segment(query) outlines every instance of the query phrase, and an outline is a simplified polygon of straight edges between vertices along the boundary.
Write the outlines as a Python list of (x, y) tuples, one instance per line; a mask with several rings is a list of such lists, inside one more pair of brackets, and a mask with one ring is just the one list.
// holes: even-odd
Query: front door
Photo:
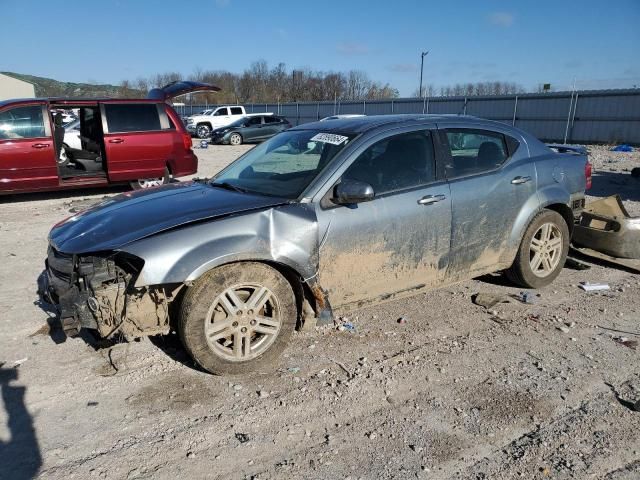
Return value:
[(59, 180), (55, 150), (48, 113), (44, 102), (16, 106), (8, 106), (0, 111), (0, 191), (23, 191), (56, 188), (59, 184)]
[(329, 292), (329, 300), (333, 306), (358, 305), (369, 301), (382, 300), (437, 284), (443, 280), (448, 261), (451, 223), (451, 201), (448, 184), (436, 175), (433, 132), (424, 128), (385, 137), (374, 142), (360, 154), (342, 175), (340, 179), (352, 179), (371, 184), (375, 193), (374, 200), (347, 206), (336, 206), (323, 202), (324, 207), (319, 206), (317, 211), (320, 232), (319, 269), (319, 284)]
[(110, 181), (130, 181), (140, 179), (158, 178), (163, 176), (173, 150), (173, 135), (176, 130), (171, 128), (162, 104), (150, 103), (114, 103), (101, 104), (102, 120), (104, 135), (104, 142), (107, 160), (107, 173)]
[(518, 147), (517, 140), (497, 131), (468, 128), (444, 127), (441, 132), (442, 141), (448, 154), (445, 171), (450, 183), (452, 202), (452, 233), (450, 261), (448, 271), (448, 281), (456, 281), (507, 268), (512, 261), (519, 243), (519, 236), (513, 234), (522, 226), (525, 203), (536, 203), (536, 173), (534, 164), (529, 159), (524, 146)]

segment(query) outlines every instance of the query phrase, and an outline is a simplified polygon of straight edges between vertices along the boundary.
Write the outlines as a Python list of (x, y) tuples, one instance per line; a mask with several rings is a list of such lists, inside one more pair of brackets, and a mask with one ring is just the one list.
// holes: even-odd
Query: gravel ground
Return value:
[[(471, 303), (474, 292), (514, 295), (520, 292), (496, 274), (421, 295), (339, 315), (356, 330), (325, 327), (295, 334), (276, 373), (235, 378), (215, 377), (195, 370), (174, 335), (97, 350), (80, 338), (63, 341), (58, 331), (48, 329), (47, 318), (54, 315), (38, 302), (36, 281), (42, 270), (48, 229), (69, 214), (69, 209), (119, 192), (110, 190), (14, 196), (0, 200), (0, 278), (4, 280), (0, 298), (0, 387), (0, 479), (67, 478), (310, 478), (601, 479), (630, 480), (640, 477), (640, 413), (632, 409), (640, 397), (640, 365), (637, 346), (640, 314), (640, 275), (596, 265), (585, 271), (565, 269), (554, 284), (539, 291), (533, 306), (512, 299), (490, 311)], [(640, 183), (629, 176), (630, 168), (640, 165), (640, 153), (611, 153), (604, 147), (590, 147), (596, 172), (591, 199), (619, 192), (630, 212), (640, 215)], [(248, 148), (222, 146), (198, 151), (202, 176), (209, 176)], [(611, 291), (586, 293), (576, 287), (579, 281), (610, 283)]]

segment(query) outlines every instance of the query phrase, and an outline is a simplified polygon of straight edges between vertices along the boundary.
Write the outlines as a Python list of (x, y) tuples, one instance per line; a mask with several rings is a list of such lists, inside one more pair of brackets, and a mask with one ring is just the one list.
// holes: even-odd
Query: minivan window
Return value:
[(263, 118), (258, 116), (256, 117), (252, 117), (248, 119), (247, 125), (253, 126), (261, 124), (262, 120), (260, 119)]
[(161, 130), (160, 121), (156, 104), (104, 104), (109, 133), (154, 131)]
[(221, 108), (215, 112), (214, 115), (215, 116), (225, 116), (229, 113), (227, 113), (227, 108)]
[(446, 129), (446, 135), (451, 156), (449, 162), (446, 166), (446, 176), (450, 178), (480, 173), (493, 170), (502, 165), (508, 157), (505, 139), (501, 133), (483, 130), (455, 129)]
[(426, 184), (435, 180), (435, 156), (431, 133), (427, 131), (418, 131), (392, 136), (378, 142), (366, 149), (344, 173), (342, 177), (367, 183), (372, 186), (376, 195)]
[(267, 123), (279, 123), (280, 121), (281, 120), (277, 117), (273, 116), (265, 116), (264, 118), (264, 122)]
[(28, 106), (18, 107), (0, 112), (0, 139), (13, 139), (36, 138), (45, 137), (45, 129), (41, 105), (32, 105)]
[(231, 114), (234, 115), (241, 115), (243, 114), (242, 109), (241, 107), (231, 107)]

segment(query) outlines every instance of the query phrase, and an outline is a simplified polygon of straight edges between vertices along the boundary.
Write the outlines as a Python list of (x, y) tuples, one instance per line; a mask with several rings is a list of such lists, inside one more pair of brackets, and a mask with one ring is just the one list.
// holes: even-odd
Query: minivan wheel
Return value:
[(205, 124), (201, 124), (197, 126), (196, 131), (197, 138), (204, 139), (209, 137), (211, 133), (211, 128), (207, 125)]
[(243, 140), (241, 135), (237, 133), (232, 133), (229, 139), (230, 144), (233, 145), (241, 145)]
[(570, 235), (567, 223), (559, 213), (549, 210), (543, 210), (531, 222), (524, 235), (514, 263), (506, 273), (509, 279), (521, 286), (529, 288), (539, 288), (551, 284), (560, 273), (564, 265), (568, 252), (570, 240)]
[(238, 374), (272, 369), (295, 327), (297, 318), (297, 310), (293, 291), (288, 281), (276, 270), (264, 264), (252, 262), (241, 262), (222, 266), (214, 269), (199, 278), (186, 291), (182, 302), (178, 323), (178, 330), (185, 348), (198, 365), (214, 374)]
[(167, 184), (171, 181), (171, 176), (168, 170), (165, 167), (165, 172), (162, 177), (154, 178), (139, 179), (130, 183), (133, 190), (141, 190), (159, 186)]

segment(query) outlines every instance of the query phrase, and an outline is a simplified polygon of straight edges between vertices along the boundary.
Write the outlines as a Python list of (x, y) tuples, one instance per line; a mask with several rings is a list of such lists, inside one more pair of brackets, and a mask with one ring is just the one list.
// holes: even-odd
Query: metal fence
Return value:
[[(640, 145), (640, 89), (624, 90), (602, 90), (493, 96), (405, 98), (374, 101), (352, 101), (244, 104), (247, 113), (271, 112), (285, 117), (294, 125), (315, 121), (328, 116), (339, 114), (354, 114), (377, 115), (407, 113), (430, 114), (466, 114), (507, 123), (527, 131), (544, 141), (571, 143), (624, 143)], [(191, 115), (207, 108), (213, 108), (217, 105), (186, 105), (177, 109), (181, 115)]]

